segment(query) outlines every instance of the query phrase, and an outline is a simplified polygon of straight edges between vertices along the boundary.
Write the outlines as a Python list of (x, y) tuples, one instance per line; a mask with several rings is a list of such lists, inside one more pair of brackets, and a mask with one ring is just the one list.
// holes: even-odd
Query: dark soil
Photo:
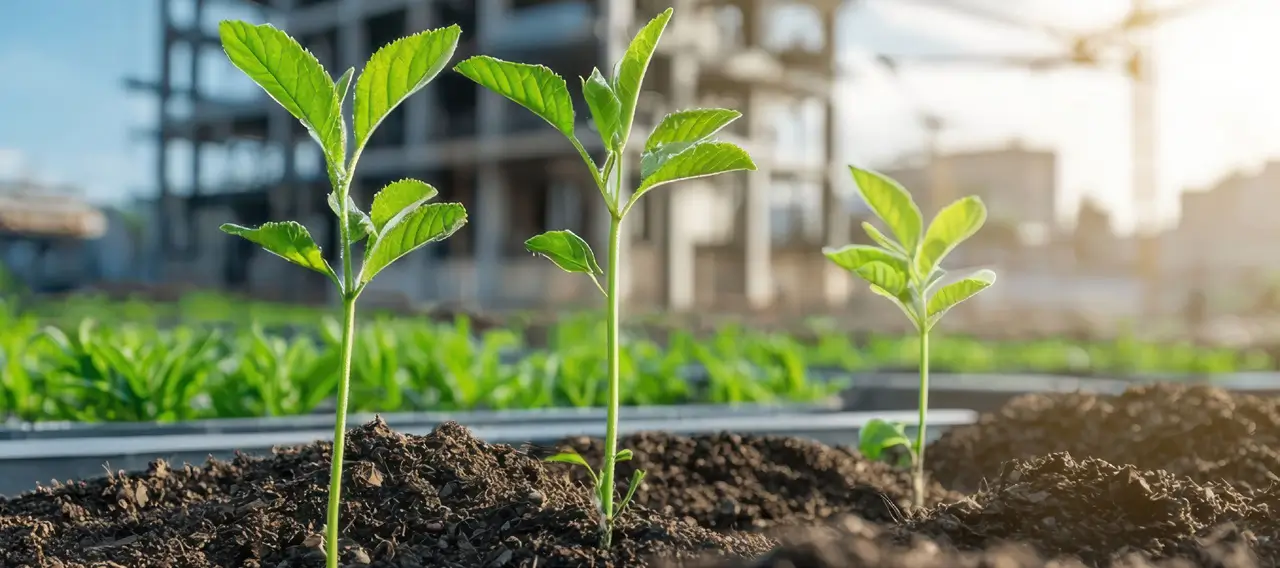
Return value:
[[(824, 519), (855, 511), (865, 519), (890, 523), (911, 505), (911, 474), (883, 463), (866, 460), (852, 449), (831, 447), (804, 439), (769, 436), (710, 435), (696, 438), (659, 433), (644, 433), (621, 439), (619, 447), (633, 450), (634, 459), (618, 464), (619, 491), (625, 491), (625, 484), (635, 469), (645, 470), (644, 490), (636, 494), (636, 502), (668, 515), (690, 517), (702, 526), (719, 530), (742, 530), (815, 523)], [(576, 450), (595, 467), (603, 454), (602, 441), (581, 438), (565, 441), (563, 448)], [(932, 483), (927, 487), (929, 505), (964, 497)], [(589, 482), (581, 467), (556, 467), (571, 474), (581, 483)]]
[[(911, 510), (908, 475), (849, 451), (791, 438), (722, 435), (690, 437), (648, 432), (621, 441), (636, 457), (618, 468), (622, 484), (636, 466), (649, 472), (644, 485), (618, 527), (612, 551), (596, 549), (597, 530), (583, 472), (538, 460), (551, 448), (516, 448), (479, 442), (458, 424), (444, 424), (429, 436), (400, 436), (378, 420), (353, 430), (348, 440), (342, 520), (343, 565), (386, 567), (694, 566), (708, 568), (964, 567), (1185, 566), (1237, 568), (1280, 565), (1280, 493), (1269, 484), (1277, 432), (1276, 402), (1203, 387), (1138, 387), (1117, 398), (1078, 394), (1023, 397), (971, 427), (952, 430), (928, 449), (934, 471), (926, 509)], [(156, 462), (150, 470), (48, 488), (0, 503), (0, 567), (232, 567), (281, 568), (322, 566), (321, 539), (330, 446), (321, 442), (268, 456), (177, 468)], [(602, 445), (596, 440), (565, 440), (595, 466)]]
[(1237, 394), (1211, 387), (1157, 384), (1133, 387), (1121, 395), (1108, 396), (1085, 393), (1021, 396), (1010, 401), (997, 413), (982, 416), (977, 424), (950, 430), (927, 448), (927, 463), (944, 486), (966, 491), (978, 490), (984, 477), (998, 472), (1002, 461), (1065, 452), (1077, 457), (1093, 457), (1119, 464), (1130, 464), (1145, 470), (1163, 470), (1201, 482), (1224, 481), (1240, 488), (1266, 488), (1279, 479), (1273, 472), (1280, 472), (1280, 399)]

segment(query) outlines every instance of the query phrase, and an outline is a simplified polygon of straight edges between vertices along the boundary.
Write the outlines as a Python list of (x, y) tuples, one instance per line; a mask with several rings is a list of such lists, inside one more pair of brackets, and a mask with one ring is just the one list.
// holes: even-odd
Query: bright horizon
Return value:
[[(845, 88), (843, 161), (874, 166), (920, 149), (923, 139), (913, 105), (949, 119), (940, 141), (949, 150), (991, 147), (1019, 138), (1034, 147), (1056, 150), (1059, 156), (1060, 208), (1071, 217), (1082, 194), (1089, 194), (1114, 211), (1122, 230), (1131, 218), (1128, 81), (1117, 72), (1079, 70), (1032, 73), (1018, 70), (968, 66), (906, 66), (899, 81), (872, 63), (872, 53), (1049, 53), (1057, 46), (1042, 36), (957, 15), (944, 10), (919, 7), (926, 0), (864, 0), (859, 6), (846, 6), (839, 39), (846, 63), (857, 72), (857, 82)], [(13, 79), (0, 94), (0, 179), (30, 170), (38, 180), (79, 185), (96, 201), (114, 201), (151, 192), (154, 152), (145, 141), (130, 138), (132, 131), (152, 125), (155, 107), (145, 96), (125, 94), (121, 84), (125, 76), (153, 77), (158, 56), (155, 0), (50, 0), (17, 4), (0, 23), (0, 67)], [(1222, 0), (1162, 28), (1153, 39), (1157, 50), (1160, 187), (1172, 214), (1179, 189), (1210, 186), (1237, 169), (1255, 166), (1280, 153), (1280, 73), (1265, 73), (1266, 69), (1280, 67), (1280, 3), (1273, 0)], [(1071, 29), (1092, 29), (1120, 19), (1129, 3), (1117, 0), (1024, 0), (1021, 16)], [(993, 7), (1008, 3), (995, 0), (965, 0), (971, 4)], [(1157, 8), (1171, 3), (1149, 0)]]

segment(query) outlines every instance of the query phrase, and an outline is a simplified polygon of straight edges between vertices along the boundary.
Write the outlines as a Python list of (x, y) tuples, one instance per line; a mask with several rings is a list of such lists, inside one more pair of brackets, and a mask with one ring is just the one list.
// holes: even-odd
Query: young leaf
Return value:
[(974, 296), (992, 285), (996, 279), (996, 275), (993, 271), (984, 269), (976, 272), (970, 276), (942, 287), (930, 298), (927, 304), (927, 312), (930, 319), (930, 324), (934, 323), (947, 311), (956, 305)]
[(621, 104), (608, 81), (602, 75), (598, 69), (593, 69), (592, 73), (588, 78), (583, 80), (582, 90), (597, 129), (606, 148), (616, 151), (613, 145), (615, 140), (621, 140), (620, 123)]
[(911, 300), (906, 291), (894, 294), (874, 284), (870, 284), (870, 288), (872, 292), (888, 299), (902, 311), (907, 317), (909, 321), (919, 329), (923, 325), (910, 306)]
[(564, 452), (547, 457), (542, 460), (548, 462), (563, 463), (581, 466), (586, 469), (594, 484), (598, 485), (598, 480), (594, 471), (588, 463), (580, 455), (575, 452)]
[(642, 470), (634, 470), (628, 486), (627, 492), (622, 500), (617, 506), (615, 514), (621, 514), (626, 508), (631, 501), (647, 473)]
[(335, 93), (340, 103), (345, 100), (349, 90), (350, 83), (355, 71), (355, 67), (349, 67), (347, 71), (339, 78), (335, 85)]
[(871, 239), (886, 249), (907, 257), (907, 252), (902, 246), (885, 235), (877, 228), (868, 222), (864, 221), (862, 223), (863, 230)]
[(914, 252), (920, 240), (922, 231), (922, 216), (920, 210), (906, 190), (894, 180), (873, 171), (856, 168), (850, 167), (858, 191), (866, 203), (879, 218), (886, 223), (905, 251)]
[(341, 107), (334, 83), (317, 59), (284, 32), (268, 24), (255, 25), (240, 21), (224, 21), (219, 24), (219, 33), (224, 50), (231, 62), (264, 89), (273, 99), (304, 124), (321, 145), (329, 162), (340, 166), (344, 161), (345, 149), (341, 131), (342, 127)]
[(985, 206), (978, 196), (968, 196), (952, 203), (939, 212), (926, 231), (921, 248), (915, 260), (915, 268), (922, 277), (928, 277), (947, 254), (953, 250), (962, 242), (976, 233), (984, 223), (987, 215)]
[(863, 266), (871, 262), (876, 261), (899, 267), (905, 270), (906, 266), (906, 259), (891, 252), (869, 245), (858, 245), (854, 244), (838, 248), (830, 247), (823, 247), (823, 254), (837, 265), (851, 272), (855, 272)]
[(599, 266), (595, 257), (587, 242), (573, 232), (566, 230), (557, 230), (543, 233), (528, 239), (525, 243), (526, 248), (531, 252), (545, 256), (563, 270), (567, 272), (600, 275), (604, 273)]
[(631, 460), (634, 456), (633, 451), (629, 449), (623, 449), (616, 453), (615, 462), (622, 462)]
[[(354, 243), (358, 242), (370, 234), (376, 234), (369, 217), (357, 207), (352, 198), (348, 194), (346, 202), (345, 212), (348, 216), (349, 242)], [(327, 199), (328, 205), (335, 215), (340, 216), (344, 213), (339, 210), (336, 192), (329, 192)]]
[(896, 296), (900, 295), (906, 287), (907, 281), (907, 275), (901, 270), (887, 263), (879, 261), (871, 261), (855, 269), (856, 274), (868, 282)]
[(361, 271), (360, 284), (367, 284), (376, 274), (399, 258), (426, 244), (445, 239), (461, 228), (467, 220), (467, 214), (462, 205), (457, 203), (440, 203), (438, 204), (423, 204), (408, 213), (395, 217), (393, 222), (385, 226), (373, 246), (368, 249), (364, 265)]
[(569, 92), (564, 79), (545, 66), (510, 62), (487, 56), (475, 56), (456, 64), (455, 70), (477, 83), (501, 95), (535, 113), (568, 137), (574, 138), (574, 112)]
[(665, 116), (646, 141), (645, 152), (650, 152), (662, 145), (678, 142), (693, 143), (701, 141), (714, 135), (729, 124), (742, 116), (738, 111), (726, 109), (693, 109), (671, 113)]
[(373, 54), (361, 73), (356, 85), (353, 117), (356, 147), (363, 147), (371, 134), (381, 121), (405, 99), (422, 88), (447, 65), (455, 50), (462, 30), (456, 24), (445, 28), (425, 31), (399, 39), (383, 47)]
[(643, 79), (659, 40), (673, 13), (673, 9), (669, 8), (645, 25), (633, 39), (623, 57), (618, 63), (614, 81), (614, 90), (621, 104), (620, 115), (620, 131), (624, 137), (628, 135), (632, 126)]
[(651, 189), (668, 183), (736, 171), (754, 171), (756, 166), (746, 151), (732, 143), (712, 141), (698, 143), (683, 151), (670, 157), (659, 165), (652, 174), (644, 179), (635, 193), (632, 202)]
[(266, 250), (293, 263), (333, 277), (334, 273), (306, 228), (297, 222), (288, 221), (286, 222), (268, 222), (257, 228), (250, 228), (228, 223), (219, 226), (223, 232), (241, 237), (261, 246)]
[(413, 179), (404, 179), (392, 183), (386, 186), (376, 194), (371, 205), (370, 218), (375, 234), (380, 234), (396, 215), (436, 196), (438, 192), (435, 188), (424, 182)]
[(905, 434), (905, 426), (900, 423), (890, 423), (878, 418), (869, 421), (859, 432), (859, 451), (866, 457), (873, 460), (879, 460), (885, 450), (898, 446), (911, 447), (911, 443)]

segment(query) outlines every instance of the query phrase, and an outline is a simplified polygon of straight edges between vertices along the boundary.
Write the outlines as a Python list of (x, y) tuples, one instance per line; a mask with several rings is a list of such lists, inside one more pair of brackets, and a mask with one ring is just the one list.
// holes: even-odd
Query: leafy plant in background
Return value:
[[(408, 97), (422, 88), (446, 66), (456, 48), (462, 30), (456, 26), (426, 31), (396, 40), (374, 53), (356, 81), (352, 117), (354, 140), (348, 141), (349, 130), (342, 111), (355, 70), (351, 67), (335, 81), (317, 59), (290, 36), (270, 25), (256, 25), (238, 21), (222, 21), (219, 28), (222, 45), (230, 60), (305, 126), (322, 150), (332, 188), (327, 200), (338, 220), (341, 275), (331, 267), (305, 227), (295, 221), (271, 222), (254, 229), (225, 223), (221, 230), (242, 237), (291, 262), (326, 275), (340, 291), (343, 308), (342, 346), (325, 540), (327, 567), (338, 566), (338, 529), (345, 428), (355, 327), (356, 302), (361, 292), (378, 273), (404, 255), (428, 243), (449, 237), (466, 223), (466, 210), (459, 203), (429, 203), (438, 191), (422, 181), (406, 179), (388, 185), (375, 195), (368, 214), (359, 208), (350, 194), (357, 161), (378, 124)], [(358, 273), (354, 269), (352, 247), (366, 239), (364, 260)]]
[(868, 282), (873, 292), (888, 299), (904, 313), (918, 332), (920, 384), (919, 391), (919, 417), (915, 443), (911, 448), (913, 467), (912, 472), (915, 506), (923, 506), (924, 490), (924, 460), (928, 399), (929, 333), (947, 311), (992, 285), (996, 278), (995, 272), (983, 269), (943, 285), (947, 273), (940, 266), (942, 260), (961, 243), (976, 233), (984, 223), (987, 215), (984, 203), (976, 196), (963, 197), (941, 209), (926, 229), (919, 208), (905, 188), (892, 179), (872, 171), (850, 167), (860, 195), (875, 214), (889, 228), (892, 238), (865, 221), (862, 226), (871, 239), (880, 246), (851, 245), (840, 248), (824, 248), (824, 253), (831, 261)]
[[(454, 67), (461, 74), (537, 114), (568, 138), (587, 165), (611, 215), (605, 275), (587, 242), (569, 230), (555, 230), (535, 236), (526, 241), (527, 250), (545, 256), (564, 271), (589, 275), (606, 298), (608, 384), (605, 453), (600, 473), (590, 472), (595, 484), (601, 524), (601, 545), (607, 547), (611, 541), (614, 522), (629, 502), (645, 474), (637, 470), (621, 502), (614, 507), (615, 464), (631, 457), (630, 450), (617, 451), (617, 418), (620, 383), (620, 310), (619, 277), (623, 260), (620, 254), (623, 219), (642, 196), (657, 187), (677, 181), (756, 168), (747, 151), (733, 144), (713, 139), (714, 134), (741, 116), (737, 111), (721, 109), (696, 109), (670, 113), (657, 125), (644, 144), (640, 162), (640, 182), (633, 192), (624, 187), (628, 171), (627, 152), (643, 78), (662, 34), (673, 13), (669, 8), (645, 25), (633, 39), (610, 80), (597, 69), (581, 81), (582, 92), (605, 150), (605, 161), (599, 168), (576, 134), (576, 118), (566, 80), (544, 66), (509, 62), (486, 56), (471, 57)], [(548, 459), (591, 467), (578, 454), (561, 454)], [(598, 276), (606, 276), (606, 287), (601, 285)]]

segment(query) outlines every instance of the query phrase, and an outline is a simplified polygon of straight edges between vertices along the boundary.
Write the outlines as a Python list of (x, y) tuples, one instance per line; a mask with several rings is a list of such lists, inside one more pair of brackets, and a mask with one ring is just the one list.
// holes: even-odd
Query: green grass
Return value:
[[(341, 326), (317, 310), (264, 305), (230, 312), (217, 298), (208, 297), (176, 305), (81, 301), (50, 320), (47, 308), (18, 311), (0, 302), (0, 415), (35, 421), (170, 421), (223, 417), (289, 416), (314, 412), (335, 393)], [(445, 323), (421, 318), (379, 316), (359, 326), (352, 375), (351, 409), (381, 412), (602, 406), (606, 400), (604, 322), (592, 313), (560, 319), (534, 346), (519, 329), (474, 330), (467, 318)], [(623, 405), (718, 403), (804, 402), (826, 398), (842, 386), (817, 380), (809, 369), (817, 367), (857, 370), (914, 368), (918, 348), (915, 337), (880, 335), (855, 339), (835, 332), (812, 333), (807, 339), (728, 324), (706, 334), (677, 330), (650, 335), (638, 327), (624, 333), (621, 367)], [(933, 346), (932, 365), (935, 372), (1031, 372), (1116, 375), (1147, 373), (1217, 373), (1275, 369), (1275, 362), (1263, 352), (1147, 343), (1127, 338), (1086, 343), (1052, 340), (993, 342), (952, 335)], [(692, 383), (682, 378), (681, 371), (691, 366), (705, 367), (708, 381)], [(232, 321), (222, 320), (228, 312), (240, 314)]]

